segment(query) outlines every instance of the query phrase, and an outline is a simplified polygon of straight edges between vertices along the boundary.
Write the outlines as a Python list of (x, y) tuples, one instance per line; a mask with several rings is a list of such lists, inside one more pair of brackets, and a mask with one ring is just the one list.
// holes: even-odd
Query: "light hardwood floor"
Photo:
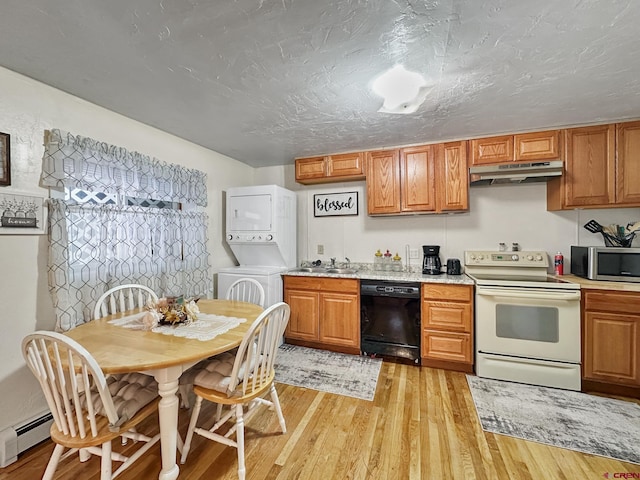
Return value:
[[(264, 409), (246, 424), (246, 459), (248, 480), (331, 479), (395, 480), (400, 479), (545, 479), (603, 479), (606, 473), (634, 473), (640, 476), (640, 466), (484, 432), (480, 427), (464, 374), (384, 361), (374, 401), (370, 402), (281, 384), (277, 385), (288, 429), (287, 435), (280, 434), (276, 414)], [(187, 463), (181, 466), (180, 479), (191, 480), (237, 479), (236, 450), (196, 436)], [(0, 471), (0, 480), (31, 480), (41, 477), (53, 447), (48, 440), (22, 454), (17, 462)], [(75, 456), (61, 462), (55, 479), (99, 480), (99, 461), (95, 457), (82, 465)], [(156, 479), (160, 469), (159, 447), (157, 446), (118, 478), (124, 480)], [(184, 437), (188, 420), (188, 411), (180, 410), (180, 431)], [(147, 432), (150, 420), (138, 430)], [(206, 411), (212, 415), (214, 409), (207, 406)], [(639, 441), (630, 438), (619, 441)]]

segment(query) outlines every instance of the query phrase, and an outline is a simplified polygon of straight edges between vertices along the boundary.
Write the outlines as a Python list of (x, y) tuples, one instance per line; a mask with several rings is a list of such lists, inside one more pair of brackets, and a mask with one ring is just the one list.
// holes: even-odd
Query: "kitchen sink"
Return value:
[(316, 273), (339, 274), (352, 274), (356, 272), (356, 270), (352, 268), (324, 267), (301, 267), (291, 270), (297, 272)]
[(352, 274), (356, 272), (356, 270), (351, 268), (328, 268), (325, 270), (327, 273), (340, 274)]

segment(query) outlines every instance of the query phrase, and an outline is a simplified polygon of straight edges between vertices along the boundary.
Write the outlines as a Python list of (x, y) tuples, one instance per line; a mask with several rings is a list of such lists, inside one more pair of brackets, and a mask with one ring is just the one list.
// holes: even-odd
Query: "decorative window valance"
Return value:
[(88, 138), (72, 134), (53, 128), (46, 137), (41, 181), (43, 186), (59, 190), (70, 189), (80, 189), (92, 192), (112, 193), (134, 197), (185, 203), (200, 206), (207, 206), (206, 173), (193, 169), (189, 169), (173, 164), (168, 164), (157, 159)]

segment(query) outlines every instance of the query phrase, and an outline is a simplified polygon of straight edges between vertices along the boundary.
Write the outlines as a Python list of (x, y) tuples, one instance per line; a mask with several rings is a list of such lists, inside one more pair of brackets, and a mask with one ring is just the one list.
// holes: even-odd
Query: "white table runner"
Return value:
[[(151, 328), (151, 332), (204, 341), (210, 340), (221, 334), (225, 333), (230, 330), (247, 321), (245, 318), (230, 317), (221, 315), (199, 313), (197, 320), (188, 324), (168, 325), (161, 325)], [(108, 323), (126, 328), (140, 330), (148, 330), (148, 327), (143, 323), (142, 319), (146, 312), (142, 312), (111, 320)]]

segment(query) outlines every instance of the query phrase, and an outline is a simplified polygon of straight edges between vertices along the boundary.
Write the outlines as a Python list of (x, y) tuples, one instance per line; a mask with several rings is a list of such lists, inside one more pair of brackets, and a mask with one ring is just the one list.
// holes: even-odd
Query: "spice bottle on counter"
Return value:
[(384, 259), (383, 262), (384, 268), (382, 268), (386, 271), (391, 271), (392, 267), (392, 255), (388, 249), (387, 250), (384, 255)]
[(402, 266), (401, 257), (400, 257), (397, 252), (394, 257), (392, 259), (392, 271), (397, 272), (402, 272)]
[(563, 275), (563, 256), (561, 252), (557, 252), (554, 258), (554, 271), (555, 275)]
[(374, 271), (379, 271), (383, 269), (382, 263), (383, 261), (383, 255), (379, 248), (374, 255)]

